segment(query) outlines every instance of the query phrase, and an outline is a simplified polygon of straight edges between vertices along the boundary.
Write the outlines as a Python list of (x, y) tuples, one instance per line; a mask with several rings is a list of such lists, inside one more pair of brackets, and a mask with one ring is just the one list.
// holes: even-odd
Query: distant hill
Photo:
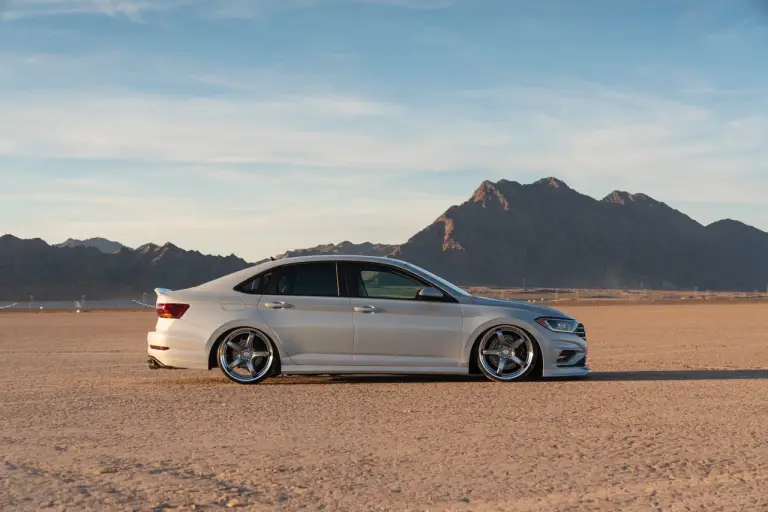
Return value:
[(738, 290), (764, 289), (768, 281), (768, 234), (740, 223), (725, 220), (706, 227), (665, 204), (645, 195), (616, 191), (599, 201), (579, 193), (555, 178), (549, 178), (527, 185), (510, 181), (484, 182), (465, 203), (454, 206), (396, 250), (393, 255), (420, 265), (465, 285), (564, 287), (685, 289)]
[[(650, 196), (617, 191), (600, 200), (583, 195), (556, 178), (547, 178), (528, 185), (511, 181), (483, 182), (464, 203), (449, 207), (440, 217), (400, 246), (369, 243), (355, 244), (349, 241), (290, 251), (276, 257), (334, 254), (392, 256), (418, 264), (464, 286), (631, 288), (725, 290), (764, 290), (768, 281), (768, 234), (734, 220), (724, 220), (705, 226)], [(133, 250), (89, 241), (69, 241), (61, 246), (51, 246), (40, 240), (22, 240), (9, 235), (0, 238), (0, 300), (21, 300), (33, 293), (40, 300), (74, 299), (85, 293), (91, 299), (135, 296), (158, 287), (181, 288), (192, 286), (250, 266), (246, 261), (235, 256), (207, 256), (195, 251), (187, 251), (170, 244), (147, 244)]]
[(90, 299), (137, 297), (143, 292), (151, 292), (155, 287), (180, 288), (193, 286), (250, 266), (245, 260), (232, 256), (225, 257), (204, 255), (196, 251), (187, 251), (170, 244), (159, 246), (150, 243), (135, 250), (123, 248), (113, 254), (106, 254), (93, 247), (58, 247), (49, 245), (40, 239), (24, 240), (8, 235), (0, 237), (0, 300), (16, 301), (34, 295), (39, 300), (73, 300), (84, 294)]
[(104, 253), (108, 254), (117, 252), (126, 247), (121, 243), (97, 237), (98, 238), (92, 238), (85, 240), (80, 240), (69, 238), (64, 242), (55, 246), (57, 247), (64, 248), (87, 247), (95, 248)]

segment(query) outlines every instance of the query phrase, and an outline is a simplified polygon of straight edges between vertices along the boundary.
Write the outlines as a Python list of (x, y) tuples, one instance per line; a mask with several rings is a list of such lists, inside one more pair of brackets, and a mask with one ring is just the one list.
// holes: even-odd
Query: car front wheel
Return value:
[(478, 365), (483, 374), (491, 380), (503, 382), (522, 380), (531, 375), (537, 362), (538, 354), (536, 343), (523, 329), (510, 325), (501, 325), (493, 328), (482, 337), (477, 347), (477, 357)]
[(268, 377), (277, 357), (273, 344), (266, 335), (255, 329), (249, 328), (243, 328), (231, 332), (223, 339), (218, 348), (217, 356), (220, 369), (228, 379), (240, 384), (255, 384)]

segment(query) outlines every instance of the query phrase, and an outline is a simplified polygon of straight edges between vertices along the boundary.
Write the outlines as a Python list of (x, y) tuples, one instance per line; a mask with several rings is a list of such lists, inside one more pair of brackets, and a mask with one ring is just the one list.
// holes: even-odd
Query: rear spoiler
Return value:
[(173, 290), (163, 288), (155, 288), (154, 290), (157, 296), (164, 295), (165, 295)]

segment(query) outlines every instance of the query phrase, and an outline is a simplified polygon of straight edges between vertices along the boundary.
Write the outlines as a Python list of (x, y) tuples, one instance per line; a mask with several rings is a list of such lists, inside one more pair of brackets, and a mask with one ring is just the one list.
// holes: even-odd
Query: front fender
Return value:
[[(468, 322), (465, 326), (465, 340), (461, 355), (460, 366), (468, 366), (469, 362), (471, 358), (472, 350), (479, 338), (490, 329), (503, 325), (511, 325), (522, 329), (528, 332), (538, 344), (543, 353), (545, 348), (541, 346), (542, 337), (540, 333), (540, 327), (533, 321), (516, 317), (504, 316), (499, 316), (489, 319), (485, 319), (479, 322)], [(469, 317), (467, 320), (473, 320)]]
[(282, 363), (288, 362), (294, 364), (289, 355), (277, 336), (260, 317), (236, 319), (228, 322), (216, 329), (210, 337), (206, 345), (206, 352), (210, 355), (216, 342), (226, 333), (233, 330), (241, 328), (251, 328), (256, 329), (266, 334), (275, 345)]

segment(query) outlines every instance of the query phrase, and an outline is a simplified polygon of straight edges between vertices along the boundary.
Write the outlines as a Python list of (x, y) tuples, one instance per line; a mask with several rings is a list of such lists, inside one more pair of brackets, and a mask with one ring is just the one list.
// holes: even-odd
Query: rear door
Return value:
[(454, 367), (459, 365), (463, 327), (462, 306), (448, 295), (443, 301), (421, 301), (417, 296), (419, 289), (433, 285), (398, 267), (375, 263), (343, 263), (342, 267), (352, 304), (355, 330), (354, 337), (354, 363), (359, 366), (434, 367)]
[(257, 307), (260, 314), (288, 352), (293, 362), (300, 365), (343, 366), (353, 364), (354, 327), (350, 299), (340, 295), (337, 264), (331, 260), (284, 265), (263, 276), (263, 295), (245, 296), (250, 307)]

